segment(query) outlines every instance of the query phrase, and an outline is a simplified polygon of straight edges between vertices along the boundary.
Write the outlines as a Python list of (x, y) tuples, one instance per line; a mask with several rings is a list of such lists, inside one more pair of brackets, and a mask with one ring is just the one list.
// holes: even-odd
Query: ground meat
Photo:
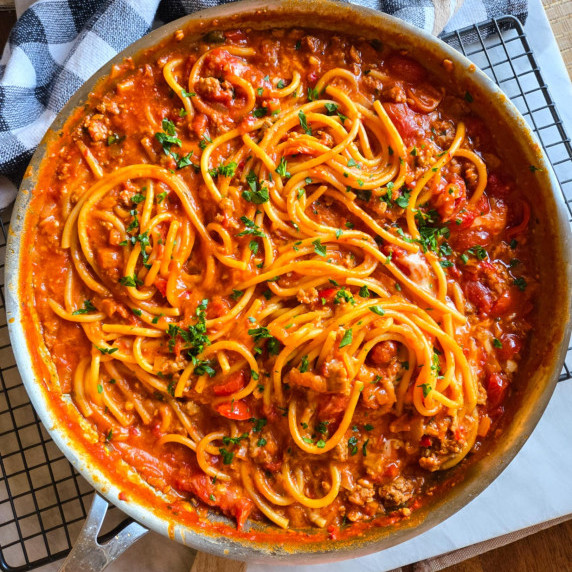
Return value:
[(407, 99), (406, 93), (402, 85), (398, 83), (383, 89), (382, 90), (379, 98), (383, 101), (387, 101), (395, 103), (405, 103)]
[(455, 129), (453, 125), (450, 121), (437, 118), (431, 122), (431, 129), (434, 141), (442, 150), (451, 146), (455, 133)]
[(309, 388), (320, 393), (349, 393), (349, 387), (347, 370), (341, 361), (334, 359), (325, 362), (320, 371), (320, 375), (310, 372), (300, 372), (298, 368), (294, 368), (286, 375), (286, 382), (292, 385)]
[(221, 83), (216, 77), (201, 77), (196, 83), (196, 91), (203, 97), (214, 101), (227, 103), (233, 99), (233, 85), (226, 81)]
[(476, 188), (478, 181), (478, 174), (477, 170), (475, 166), (472, 162), (468, 162), (463, 166), (462, 175), (466, 184), (467, 188), (472, 191)]
[(104, 312), (107, 316), (111, 317), (117, 312), (122, 318), (127, 318), (130, 314), (124, 306), (118, 303), (112, 298), (105, 298), (96, 304), (98, 309)]
[(461, 451), (462, 445), (452, 437), (448, 436), (438, 441), (439, 445), (429, 450), (429, 454), (420, 458), (419, 461), (419, 465), (423, 468), (430, 471), (435, 471), (439, 469), (441, 465), (448, 457)]
[(392, 383), (386, 380), (375, 384), (370, 383), (365, 385), (362, 394), (362, 402), (363, 406), (369, 409), (380, 409), (384, 411), (389, 411), (392, 407), (396, 400), (394, 387)]
[(108, 134), (108, 129), (106, 124), (108, 120), (104, 115), (100, 114), (96, 114), (86, 119), (84, 124), (93, 142), (101, 141), (106, 139)]
[(322, 130), (318, 130), (317, 132), (316, 130), (315, 136), (318, 140), (321, 143), (326, 146), (330, 148), (334, 146), (334, 141), (332, 136), (328, 133)]
[(118, 281), (120, 277), (120, 269), (122, 266), (122, 253), (114, 248), (107, 248), (101, 247), (96, 250), (96, 256), (97, 262), (102, 271), (110, 277), (113, 281)]
[(352, 61), (356, 63), (360, 63), (361, 61), (361, 56), (358, 50), (352, 45), (350, 49), (350, 57)]
[(308, 49), (313, 53), (319, 53), (322, 49), (321, 42), (318, 38), (309, 35), (304, 37), (302, 41), (302, 45)]
[(381, 486), (379, 489), (379, 494), (383, 501), (384, 505), (388, 508), (395, 508), (407, 502), (412, 498), (415, 488), (414, 483), (402, 476), (399, 476), (389, 484)]
[(384, 366), (390, 363), (393, 358), (397, 356), (397, 343), (390, 341), (384, 341), (375, 345), (372, 349), (370, 353), (369, 357), (372, 363), (377, 366)]
[(375, 93), (381, 93), (383, 86), (383, 82), (378, 78), (371, 75), (367, 75), (363, 77), (363, 84), (369, 89)]
[(248, 456), (256, 462), (264, 465), (268, 468), (272, 466), (272, 470), (279, 470), (281, 463), (280, 459), (278, 467), (276, 454), (279, 450), (279, 445), (271, 430), (269, 430), (266, 426), (261, 432), (251, 433), (249, 439), (248, 452)]
[(297, 300), (301, 303), (310, 305), (316, 303), (319, 299), (318, 292), (316, 288), (310, 288), (308, 289), (302, 289), (298, 292), (297, 296)]
[(358, 506), (362, 506), (374, 499), (375, 495), (375, 491), (374, 487), (372, 483), (366, 479), (360, 479), (351, 492), (347, 497), (350, 502)]
[(117, 115), (120, 113), (120, 109), (116, 101), (112, 100), (113, 101), (103, 100), (96, 108), (100, 113), (104, 114), (108, 113), (113, 115)]
[(343, 362), (336, 359), (325, 361), (325, 362), (321, 369), (321, 373), (326, 379), (326, 383), (329, 391), (332, 392), (349, 393), (348, 373)]

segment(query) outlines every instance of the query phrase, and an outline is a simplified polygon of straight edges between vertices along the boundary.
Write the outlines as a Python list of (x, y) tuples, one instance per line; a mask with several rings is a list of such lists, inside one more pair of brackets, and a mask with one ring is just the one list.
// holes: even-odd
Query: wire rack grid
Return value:
[[(15, 572), (29, 571), (61, 558), (68, 553), (82, 526), (93, 490), (75, 471), (50, 439), (31, 406), (17, 371), (8, 336), (4, 301), (4, 262), (9, 213), (3, 213), (0, 222), (0, 387), (0, 570)], [(572, 224), (572, 147), (519, 21), (512, 17), (502, 17), (446, 35), (442, 39), (467, 56), (499, 85), (511, 99), (535, 131), (551, 161), (560, 184)], [(572, 379), (572, 352), (570, 347), (559, 381)], [(106, 521), (106, 533), (120, 524), (124, 515), (116, 509)]]

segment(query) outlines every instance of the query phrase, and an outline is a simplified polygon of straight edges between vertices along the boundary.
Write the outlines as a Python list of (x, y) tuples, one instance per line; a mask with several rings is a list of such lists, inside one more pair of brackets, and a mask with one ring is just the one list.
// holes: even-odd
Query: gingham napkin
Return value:
[[(0, 60), (0, 210), (12, 202), (18, 185), (35, 148), (58, 112), (70, 97), (92, 74), (120, 51), (159, 24), (176, 19), (194, 11), (225, 2), (214, 0), (52, 0), (15, 0), (18, 19)], [(400, 18), (436, 35), (451, 28), (455, 29), (504, 14), (512, 14), (524, 21), (527, 14), (527, 0), (466, 0), (463, 5), (463, 0), (356, 0), (355, 3), (380, 10)]]

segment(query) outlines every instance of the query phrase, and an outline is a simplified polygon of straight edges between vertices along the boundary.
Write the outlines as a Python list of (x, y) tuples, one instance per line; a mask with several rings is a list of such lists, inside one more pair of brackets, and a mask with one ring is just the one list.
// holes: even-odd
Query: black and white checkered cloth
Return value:
[[(159, 24), (223, 2), (215, 0), (40, 0), (16, 0), (16, 8), (19, 18), (11, 33), (0, 62), (0, 209), (10, 204), (34, 150), (58, 112), (74, 92), (98, 69), (120, 51)], [(465, 0), (464, 5), (462, 0), (355, 0), (355, 3), (380, 10), (405, 20), (429, 32), (439, 33), (446, 22), (445, 31), (456, 29), (500, 15), (510, 13), (524, 20), (527, 13), (527, 0)]]

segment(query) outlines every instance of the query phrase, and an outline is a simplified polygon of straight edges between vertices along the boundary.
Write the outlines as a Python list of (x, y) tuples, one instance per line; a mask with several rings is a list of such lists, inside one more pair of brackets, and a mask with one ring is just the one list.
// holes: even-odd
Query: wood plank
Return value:
[(193, 563), (191, 572), (246, 572), (246, 563), (219, 557), (202, 552), (198, 552)]
[(569, 0), (543, 0), (543, 5), (557, 41), (569, 74), (572, 78), (572, 2)]

